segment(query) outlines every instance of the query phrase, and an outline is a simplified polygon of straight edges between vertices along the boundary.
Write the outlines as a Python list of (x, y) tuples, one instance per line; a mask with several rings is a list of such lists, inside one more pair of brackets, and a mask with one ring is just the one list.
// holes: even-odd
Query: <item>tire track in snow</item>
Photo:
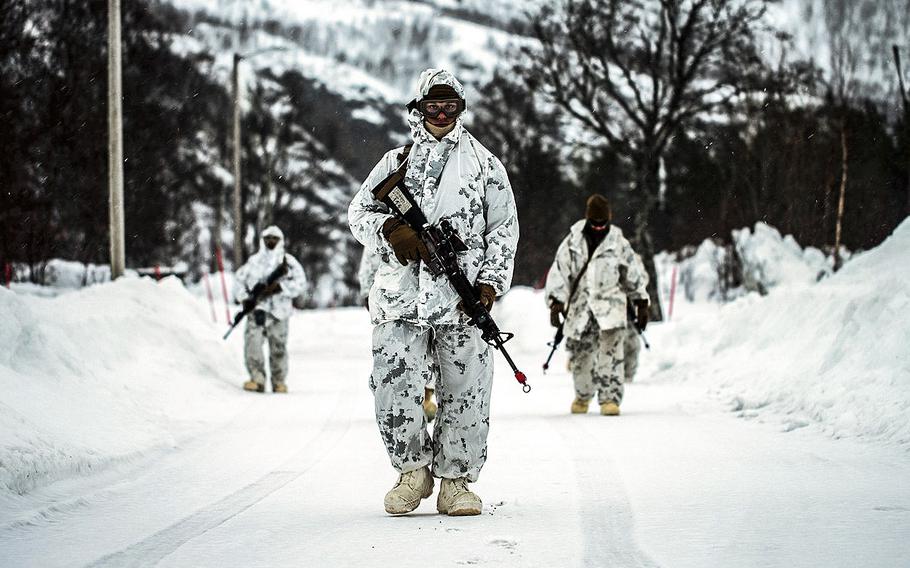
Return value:
[(571, 420), (557, 420), (558, 431), (565, 440), (574, 462), (580, 498), (580, 508), (578, 513), (585, 540), (583, 566), (588, 567), (659, 568), (658, 564), (654, 561), (639, 547), (634, 535), (634, 517), (628, 497), (617, 472), (612, 466), (612, 461), (591, 455), (596, 451), (590, 441), (599, 437), (588, 428), (569, 428), (570, 423), (586, 422), (595, 417), (579, 416)]
[[(344, 403), (343, 390), (338, 389), (335, 407), (321, 429), (306, 446), (286, 461), (283, 468), (270, 472), (254, 482), (230, 494), (218, 501), (149, 536), (145, 539), (119, 551), (105, 556), (88, 565), (92, 568), (109, 566), (124, 567), (143, 567), (156, 564), (188, 542), (225, 523), (249, 509), (267, 497), (299, 478), (325, 458), (345, 435), (349, 429), (351, 422), (350, 413), (340, 412)], [(346, 416), (342, 424), (333, 422), (332, 416)]]

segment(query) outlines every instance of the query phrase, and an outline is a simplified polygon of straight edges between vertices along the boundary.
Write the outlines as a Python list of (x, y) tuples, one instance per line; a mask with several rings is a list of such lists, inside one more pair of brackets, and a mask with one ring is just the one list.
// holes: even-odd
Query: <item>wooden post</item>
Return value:
[(243, 236), (244, 231), (241, 201), (241, 121), (239, 83), (239, 66), (242, 56), (238, 53), (233, 53), (232, 80), (233, 118), (233, 164), (234, 186), (233, 199), (234, 233), (234, 271), (243, 264)]
[(111, 278), (113, 280), (123, 275), (125, 268), (125, 240), (123, 198), (123, 160), (122, 137), (122, 92), (121, 69), (121, 25), (120, 0), (108, 0), (109, 12), (108, 56), (109, 168), (109, 214)]

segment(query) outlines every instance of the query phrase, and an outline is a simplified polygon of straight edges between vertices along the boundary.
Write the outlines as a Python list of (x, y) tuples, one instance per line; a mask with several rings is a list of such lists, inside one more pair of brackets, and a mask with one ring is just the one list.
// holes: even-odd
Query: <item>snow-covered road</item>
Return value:
[[(641, 381), (629, 387), (621, 418), (568, 415), (572, 393), (561, 352), (547, 377), (537, 371), (546, 351), (516, 341), (514, 355), (530, 374), (533, 392), (524, 396), (498, 357), (488, 464), (475, 488), (485, 502), (481, 517), (449, 518), (437, 514), (431, 497), (412, 515), (394, 519), (383, 512), (382, 497), (395, 479), (376, 432), (366, 378), (369, 372), (369, 325), (362, 309), (299, 312), (292, 321), (290, 395), (252, 394), (237, 391), (243, 402), (218, 427), (96, 475), (66, 479), (35, 490), (18, 510), (0, 512), (0, 566), (384, 566), (409, 567), (477, 565), (506, 566), (725, 566), (910, 566), (910, 463), (906, 451), (890, 446), (833, 439), (811, 428), (785, 433), (777, 426), (736, 418), (693, 386), (647, 380), (655, 362), (645, 355)], [(241, 336), (230, 338), (239, 351)]]

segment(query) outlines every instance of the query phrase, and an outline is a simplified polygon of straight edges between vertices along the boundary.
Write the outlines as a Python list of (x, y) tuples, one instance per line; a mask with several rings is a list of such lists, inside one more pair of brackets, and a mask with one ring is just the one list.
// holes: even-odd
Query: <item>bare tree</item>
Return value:
[[(531, 90), (540, 90), (617, 152), (630, 161), (640, 204), (634, 217), (633, 243), (642, 253), (655, 291), (653, 216), (660, 197), (660, 164), (673, 137), (695, 120), (707, 118), (740, 94), (757, 86), (765, 68), (756, 36), (763, 23), (766, 3), (762, 0), (567, 0), (559, 5), (547, 6), (534, 16), (533, 31), (539, 44), (525, 49), (525, 60), (516, 68)], [(654, 294), (653, 317), (660, 318), (660, 307)]]

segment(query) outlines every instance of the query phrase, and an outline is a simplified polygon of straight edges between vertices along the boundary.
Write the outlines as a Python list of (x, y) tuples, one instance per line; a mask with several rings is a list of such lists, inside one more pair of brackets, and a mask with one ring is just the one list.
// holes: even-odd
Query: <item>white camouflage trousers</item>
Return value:
[(566, 349), (572, 353), (570, 363), (577, 399), (590, 400), (596, 393), (600, 404), (611, 401), (621, 405), (624, 391), (624, 344), (626, 329), (620, 328), (604, 331), (600, 330), (594, 318), (590, 318), (589, 323), (579, 339), (567, 339)]
[(251, 379), (257, 383), (264, 385), (266, 381), (265, 359), (263, 351), (263, 344), (268, 340), (269, 360), (269, 369), (271, 373), (271, 381), (273, 386), (284, 382), (286, 378), (288, 369), (287, 345), (288, 331), (288, 319), (281, 320), (266, 312), (264, 325), (258, 325), (253, 314), (248, 315), (245, 331), (245, 364)]
[[(403, 473), (431, 464), (434, 476), (451, 479), (464, 477), (475, 482), (487, 456), (487, 436), (489, 425), (489, 409), (493, 371), (491, 350), (475, 327), (460, 325), (443, 325), (432, 328), (399, 321), (377, 324), (373, 331), (373, 370), (369, 384), (374, 394), (376, 418), (380, 433), (394, 468)], [(425, 387), (435, 375), (438, 411), (431, 436), (427, 429), (426, 417), (422, 405)]]
[(637, 372), (639, 356), (641, 351), (641, 341), (637, 331), (633, 325), (629, 323), (624, 331), (624, 383), (632, 383)]

